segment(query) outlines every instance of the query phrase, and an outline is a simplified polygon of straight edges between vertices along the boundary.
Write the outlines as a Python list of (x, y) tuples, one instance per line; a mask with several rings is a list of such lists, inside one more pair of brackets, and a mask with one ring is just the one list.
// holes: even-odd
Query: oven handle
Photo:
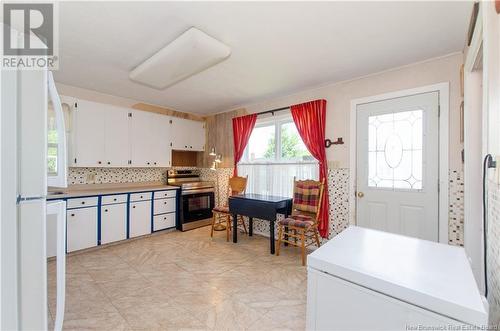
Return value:
[(181, 194), (182, 196), (189, 195), (197, 194), (202, 193), (214, 193), (214, 188), (205, 188), (207, 189), (202, 189), (186, 190), (182, 190)]

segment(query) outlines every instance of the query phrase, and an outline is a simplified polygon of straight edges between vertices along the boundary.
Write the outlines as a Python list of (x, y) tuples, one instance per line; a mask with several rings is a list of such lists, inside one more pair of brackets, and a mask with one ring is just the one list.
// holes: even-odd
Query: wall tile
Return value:
[(116, 183), (149, 182), (158, 181), (166, 183), (166, 176), (167, 168), (69, 168), (68, 175), (68, 184), (72, 185), (77, 184), (93, 184)]

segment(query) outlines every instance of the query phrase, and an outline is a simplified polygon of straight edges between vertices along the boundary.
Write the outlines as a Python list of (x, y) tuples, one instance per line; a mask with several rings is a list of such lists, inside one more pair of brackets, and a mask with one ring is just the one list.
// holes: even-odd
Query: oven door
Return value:
[(183, 224), (200, 220), (207, 219), (212, 217), (212, 210), (214, 207), (214, 192), (205, 192), (201, 193), (189, 193), (181, 195), (182, 201), (182, 222)]

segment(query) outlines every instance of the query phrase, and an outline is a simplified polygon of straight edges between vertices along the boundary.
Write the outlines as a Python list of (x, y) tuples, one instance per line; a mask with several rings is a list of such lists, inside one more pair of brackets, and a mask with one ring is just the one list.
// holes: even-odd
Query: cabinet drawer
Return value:
[(156, 199), (171, 198), (176, 197), (176, 194), (177, 190), (168, 190), (166, 191), (158, 191), (154, 192), (154, 199)]
[(67, 209), (78, 208), (86, 207), (97, 206), (98, 202), (98, 197), (89, 197), (85, 198), (78, 198), (68, 199), (67, 202)]
[(174, 198), (170, 198), (168, 199), (159, 199), (154, 201), (154, 213), (155, 215), (160, 214), (172, 212), (175, 212), (176, 208), (176, 199)]
[(174, 213), (170, 213), (168, 214), (158, 215), (153, 217), (153, 231), (156, 231), (165, 229), (175, 227), (175, 222), (176, 214)]
[(152, 192), (143, 192), (141, 193), (136, 193), (130, 194), (130, 200), (131, 202), (140, 201), (151, 200), (152, 194)]
[(126, 194), (122, 194), (120, 195), (116, 195), (102, 196), (101, 204), (104, 205), (114, 204), (121, 203), (126, 203), (127, 201), (127, 196)]

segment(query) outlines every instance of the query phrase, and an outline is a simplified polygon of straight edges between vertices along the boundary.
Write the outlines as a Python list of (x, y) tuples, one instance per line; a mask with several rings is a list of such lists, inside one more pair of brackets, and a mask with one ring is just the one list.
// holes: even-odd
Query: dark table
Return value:
[(249, 217), (249, 236), (253, 236), (253, 218), (256, 218), (269, 221), (270, 223), (270, 250), (271, 254), (275, 254), (275, 238), (274, 231), (276, 218), (276, 214), (284, 214), (286, 218), (291, 214), (292, 204), (292, 198), (267, 195), (257, 194), (242, 194), (229, 197), (229, 210), (233, 218), (233, 243), (237, 243), (237, 216), (240, 215)]

